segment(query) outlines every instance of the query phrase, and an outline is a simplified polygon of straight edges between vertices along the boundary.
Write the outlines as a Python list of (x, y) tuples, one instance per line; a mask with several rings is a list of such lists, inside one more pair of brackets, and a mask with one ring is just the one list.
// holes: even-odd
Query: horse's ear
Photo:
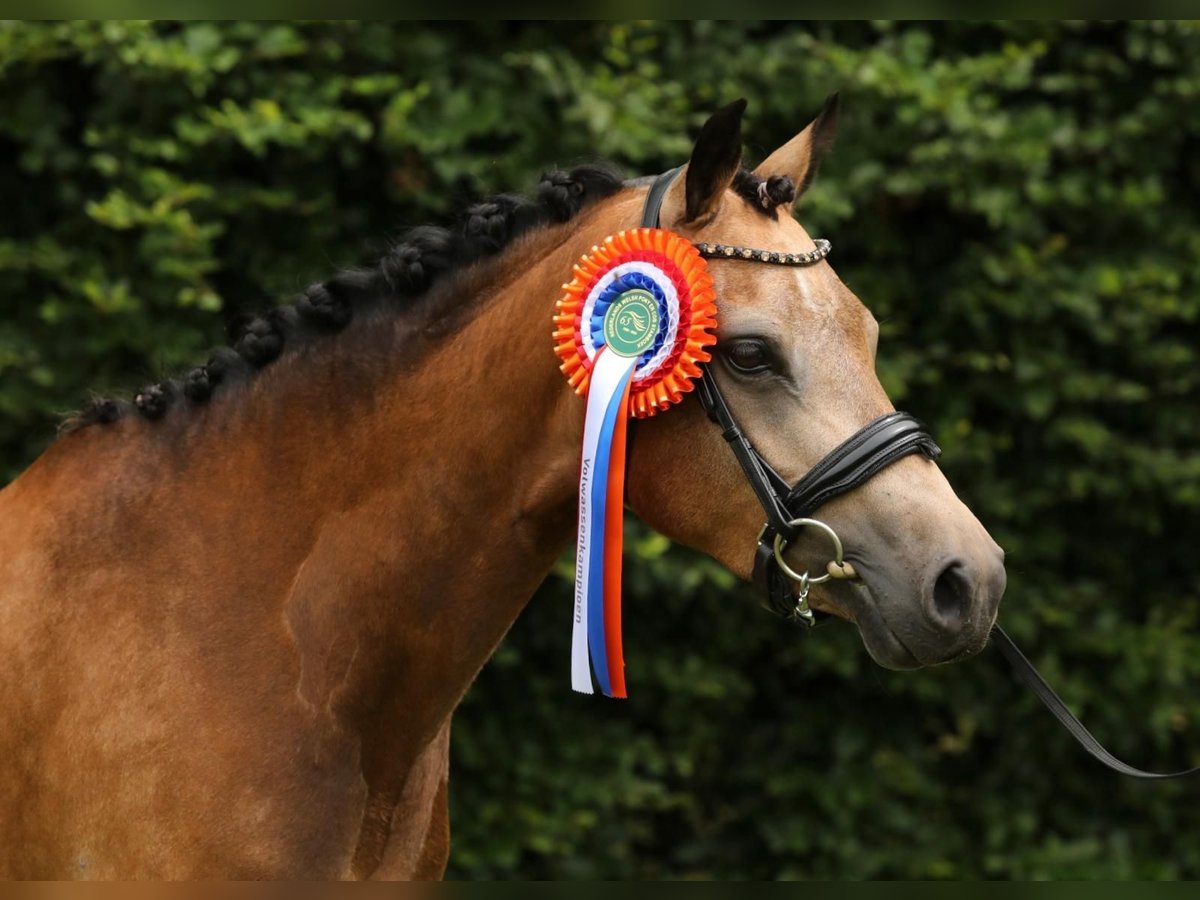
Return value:
[(739, 168), (742, 153), (741, 120), (747, 103), (746, 99), (740, 99), (716, 111), (704, 124), (697, 139), (690, 159), (685, 169), (685, 177), (677, 180), (669, 193), (664, 206), (670, 205), (682, 210), (682, 215), (670, 216), (682, 223), (692, 223), (713, 216), (719, 207), (724, 193), (730, 186)]
[(790, 177), (795, 185), (797, 199), (809, 186), (816, 174), (821, 159), (832, 144), (836, 133), (840, 101), (838, 93), (834, 93), (828, 97), (816, 118), (797, 135), (770, 155), (755, 171), (755, 175), (763, 179), (778, 175)]

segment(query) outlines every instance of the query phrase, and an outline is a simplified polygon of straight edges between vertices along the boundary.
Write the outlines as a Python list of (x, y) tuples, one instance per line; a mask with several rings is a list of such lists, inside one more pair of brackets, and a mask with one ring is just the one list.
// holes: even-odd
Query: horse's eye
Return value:
[(723, 350), (726, 360), (734, 370), (746, 374), (762, 374), (770, 369), (770, 356), (767, 346), (763, 341), (754, 339), (744, 339), (732, 342)]

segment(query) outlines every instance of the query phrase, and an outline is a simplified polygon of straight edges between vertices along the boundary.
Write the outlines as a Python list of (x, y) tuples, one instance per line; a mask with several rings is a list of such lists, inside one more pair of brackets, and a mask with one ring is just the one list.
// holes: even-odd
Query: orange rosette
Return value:
[(651, 347), (639, 356), (629, 395), (628, 414), (637, 418), (650, 417), (680, 401), (701, 374), (700, 365), (712, 359), (709, 349), (716, 341), (716, 310), (714, 286), (704, 259), (689, 241), (670, 231), (645, 227), (622, 231), (610, 236), (575, 263), (572, 280), (565, 284), (553, 318), (553, 338), (561, 370), (578, 395), (587, 394), (594, 357), (604, 345), (604, 316), (613, 303), (633, 293), (643, 297), (653, 297), (658, 306), (658, 329)]

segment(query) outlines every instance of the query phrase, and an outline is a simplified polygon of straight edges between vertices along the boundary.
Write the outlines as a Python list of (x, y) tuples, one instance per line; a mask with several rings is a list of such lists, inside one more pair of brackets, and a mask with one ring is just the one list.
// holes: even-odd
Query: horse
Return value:
[[(645, 179), (624, 180), (604, 164), (545, 175), (533, 200), (508, 194), (470, 206), (454, 228), (417, 228), (371, 266), (339, 272), (246, 326), (236, 342), (184, 376), (146, 387), (129, 400), (99, 399), (65, 422), (60, 437), (0, 494), (0, 807), (0, 873), (10, 878), (438, 878), (449, 856), (448, 753), (452, 715), (468, 687), (574, 535), (584, 405), (562, 376), (550, 341), (553, 309), (574, 262), (605, 236), (636, 225), (650, 187)], [(861, 426), (893, 409), (874, 371), (878, 325), (825, 259), (807, 267), (758, 266), (710, 260), (720, 318), (710, 371), (754, 446), (784, 478), (794, 480)], [(1006, 583), (1002, 552), (931, 460), (914, 453), (824, 506), (823, 517), (842, 537), (856, 576), (814, 586), (812, 608), (855, 622), (870, 655), (884, 667), (911, 668), (962, 659), (985, 645)], [(743, 100), (718, 110), (704, 123), (683, 171), (661, 198), (661, 225), (686, 239), (811, 254), (816, 244), (792, 214), (837, 130), (833, 99), (800, 132), (751, 171), (741, 167)], [(671, 411), (630, 425), (625, 504), (648, 525), (749, 578), (762, 510), (724, 441), (692, 394)], [(794, 568), (821, 567), (829, 552), (815, 531), (788, 544), (783, 558)]]

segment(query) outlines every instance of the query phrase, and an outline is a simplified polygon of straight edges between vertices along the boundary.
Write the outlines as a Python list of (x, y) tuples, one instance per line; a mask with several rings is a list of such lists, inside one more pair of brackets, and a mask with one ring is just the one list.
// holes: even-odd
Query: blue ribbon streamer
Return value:
[(597, 449), (596, 467), (591, 489), (590, 517), (592, 521), (592, 542), (590, 550), (590, 582), (586, 587), (588, 598), (588, 640), (591, 663), (601, 691), (607, 696), (612, 696), (610, 675), (608, 669), (604, 601), (604, 568), (607, 509), (607, 488), (611, 457), (612, 438), (618, 415), (624, 414), (623, 404), (625, 384), (634, 373), (631, 369), (613, 394), (605, 413)]

